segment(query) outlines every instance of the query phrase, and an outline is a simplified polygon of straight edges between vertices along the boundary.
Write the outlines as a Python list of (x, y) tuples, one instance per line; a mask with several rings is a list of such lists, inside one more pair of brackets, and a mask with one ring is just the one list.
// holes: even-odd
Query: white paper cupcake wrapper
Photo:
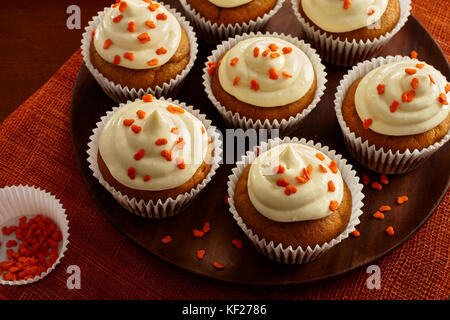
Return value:
[[(203, 83), (207, 96), (217, 109), (228, 126), (237, 128), (248, 129), (268, 129), (278, 129), (281, 133), (286, 134), (296, 129), (304, 118), (315, 108), (325, 91), (325, 85), (327, 81), (326, 76), (325, 68), (319, 56), (313, 48), (302, 40), (288, 35), (273, 33), (263, 33), (260, 32), (240, 35), (222, 42), (212, 53), (207, 59), (204, 70), (203, 79)], [(238, 113), (234, 113), (226, 109), (215, 97), (212, 91), (211, 84), (211, 74), (209, 76), (207, 63), (212, 61), (216, 64), (222, 55), (228, 50), (234, 46), (239, 42), (246, 39), (261, 36), (274, 37), (282, 39), (291, 43), (301, 49), (308, 57), (311, 62), (316, 74), (316, 78), (317, 86), (314, 98), (310, 105), (299, 113), (287, 119), (282, 119), (281, 121), (275, 120), (271, 122), (267, 119), (263, 121), (259, 120), (248, 119), (242, 116)]]
[(410, 14), (411, 8), (411, 0), (399, 0), (400, 6), (400, 17), (396, 26), (389, 32), (373, 40), (362, 41), (356, 42), (356, 40), (351, 41), (335, 39), (330, 35), (323, 31), (319, 30), (314, 27), (302, 17), (299, 11), (299, 4), (301, 0), (291, 0), (292, 7), (296, 16), (300, 23), (307, 39), (318, 51), (323, 59), (333, 64), (345, 66), (350, 66), (354, 65), (358, 62), (369, 59), (377, 53), (405, 24)]
[(139, 216), (158, 219), (173, 216), (182, 211), (191, 203), (200, 192), (211, 180), (219, 166), (222, 154), (222, 141), (215, 127), (211, 125), (211, 121), (207, 119), (205, 115), (200, 113), (200, 111), (177, 100), (159, 98), (159, 100), (169, 102), (181, 107), (189, 112), (201, 121), (205, 127), (206, 131), (212, 139), (214, 154), (209, 172), (202, 182), (188, 192), (178, 195), (176, 199), (170, 198), (164, 201), (159, 200), (155, 203), (152, 201), (146, 201), (142, 199), (131, 198), (112, 187), (103, 177), (99, 169), (97, 160), (99, 144), (99, 140), (102, 129), (109, 119), (118, 109), (131, 102), (123, 103), (109, 111), (99, 121), (90, 138), (87, 151), (88, 157), (89, 167), (93, 173), (94, 177), (98, 179), (101, 185), (107, 189), (112, 195), (125, 209)]
[[(102, 20), (104, 16), (111, 8), (106, 6), (103, 11), (98, 12), (98, 15), (94, 17), (88, 24), (82, 36), (81, 52), (85, 65), (103, 90), (110, 98), (117, 102), (125, 102), (129, 100), (134, 100), (147, 94), (151, 94), (158, 98), (162, 96), (174, 96), (178, 91), (187, 75), (192, 68), (197, 57), (198, 49), (197, 39), (194, 31), (187, 20), (179, 13), (167, 5), (163, 6), (173, 14), (187, 34), (190, 42), (190, 61), (183, 71), (174, 78), (172, 78), (169, 82), (155, 88), (133, 88), (123, 87), (119, 84), (116, 84), (108, 79), (93, 66), (90, 59), (90, 46), (93, 31)], [(160, 1), (159, 3), (163, 5)]]
[(241, 24), (229, 25), (219, 25), (208, 20), (203, 17), (184, 0), (180, 0), (180, 1), (188, 17), (192, 22), (201, 38), (206, 41), (212, 44), (220, 43), (220, 42), (236, 35), (258, 31), (265, 27), (271, 18), (279, 11), (285, 0), (278, 0), (274, 8), (263, 16), (259, 17), (255, 20), (250, 20), (249, 22), (245, 22)]
[[(5, 281), (0, 275), (0, 284), (5, 285), (21, 285), (33, 283), (47, 276), (59, 263), (63, 257), (69, 243), (69, 224), (65, 210), (57, 198), (44, 190), (29, 186), (21, 186), (3, 187), (0, 191), (0, 227), (6, 226), (17, 225), (20, 218), (24, 216), (31, 217), (40, 214), (45, 217), (51, 218), (61, 232), (64, 239), (60, 243), (58, 249), (59, 257), (52, 267), (41, 273), (40, 275), (30, 279), (17, 281)], [(0, 235), (0, 240), (2, 243), (0, 261), (6, 261), (6, 242), (9, 240), (16, 240), (14, 233), (8, 236)], [(12, 250), (17, 251), (17, 247), (13, 247)], [(22, 242), (18, 240), (19, 245)]]
[(349, 87), (357, 80), (365, 75), (372, 70), (382, 65), (401, 60), (409, 60), (409, 57), (395, 56), (389, 56), (385, 58), (383, 57), (375, 58), (362, 62), (352, 68), (343, 78), (340, 82), (335, 95), (335, 110), (339, 124), (343, 133), (345, 143), (347, 148), (354, 158), (360, 162), (365, 167), (376, 172), (390, 174), (399, 174), (408, 172), (414, 170), (419, 166), (450, 139), (450, 132), (445, 135), (442, 140), (433, 144), (428, 147), (421, 150), (414, 149), (413, 151), (407, 150), (403, 152), (380, 149), (376, 149), (375, 145), (369, 145), (368, 140), (362, 141), (361, 137), (357, 137), (349, 128), (346, 124), (342, 114), (342, 105)]
[(235, 208), (234, 197), (234, 192), (238, 181), (244, 169), (256, 159), (257, 155), (253, 152), (249, 151), (240, 161), (236, 163), (236, 167), (232, 169), (232, 173), (228, 178), (228, 188), (230, 211), (239, 226), (244, 232), (256, 248), (266, 256), (275, 261), (288, 264), (300, 264), (312, 261), (349, 236), (350, 233), (355, 230), (355, 226), (360, 223), (359, 217), (363, 213), (361, 209), (363, 205), (362, 199), (365, 197), (362, 191), (363, 185), (359, 183), (359, 178), (350, 164), (347, 164), (347, 160), (333, 150), (330, 150), (327, 146), (323, 146), (319, 143), (315, 144), (312, 140), (308, 141), (302, 139), (286, 137), (282, 140), (278, 138), (263, 142), (259, 148), (259, 154), (275, 146), (285, 143), (297, 143), (307, 145), (313, 147), (322, 152), (336, 162), (343, 178), (351, 192), (352, 198), (352, 210), (349, 222), (345, 230), (337, 237), (321, 245), (316, 245), (313, 249), (309, 246), (305, 248), (290, 246), (286, 248), (281, 244), (261, 238), (250, 229), (246, 225)]

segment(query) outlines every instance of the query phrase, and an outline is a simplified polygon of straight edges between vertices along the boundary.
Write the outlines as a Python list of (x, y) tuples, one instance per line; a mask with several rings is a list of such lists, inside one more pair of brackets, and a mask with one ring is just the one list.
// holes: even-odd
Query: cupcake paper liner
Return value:
[(97, 160), (100, 135), (103, 128), (114, 112), (128, 103), (133, 102), (122, 103), (119, 107), (115, 107), (100, 119), (90, 138), (87, 152), (88, 156), (87, 160), (94, 177), (98, 179), (101, 185), (109, 191), (116, 201), (129, 211), (139, 216), (156, 219), (169, 217), (177, 214), (184, 210), (196, 197), (200, 192), (211, 180), (219, 166), (221, 160), (222, 148), (222, 141), (215, 127), (211, 125), (211, 121), (207, 119), (205, 115), (200, 113), (200, 111), (177, 100), (159, 98), (159, 100), (169, 102), (181, 107), (189, 112), (201, 121), (205, 127), (207, 133), (211, 136), (214, 150), (214, 156), (212, 162), (212, 166), (209, 172), (202, 182), (188, 192), (178, 195), (175, 199), (169, 198), (164, 201), (159, 200), (155, 203), (152, 201), (146, 201), (142, 199), (131, 198), (112, 187), (103, 177), (99, 169)]
[(335, 109), (338, 121), (341, 128), (346, 146), (353, 157), (357, 160), (365, 167), (376, 172), (388, 174), (399, 174), (408, 172), (414, 170), (419, 166), (450, 139), (450, 132), (445, 135), (443, 139), (421, 150), (415, 149), (411, 151), (408, 148), (405, 152), (386, 150), (382, 148), (376, 149), (375, 145), (369, 145), (368, 140), (362, 141), (362, 138), (355, 135), (346, 124), (342, 114), (342, 105), (349, 87), (357, 80), (379, 66), (398, 61), (411, 59), (409, 57), (395, 56), (389, 56), (385, 58), (383, 57), (375, 58), (362, 62), (352, 68), (343, 78), (340, 82), (335, 95)]
[(235, 207), (234, 198), (234, 192), (240, 176), (246, 167), (254, 161), (257, 157), (256, 153), (248, 151), (236, 165), (228, 179), (228, 188), (230, 211), (237, 223), (255, 247), (266, 256), (275, 261), (288, 264), (300, 264), (309, 262), (315, 259), (348, 237), (351, 232), (355, 230), (355, 226), (360, 223), (359, 217), (363, 213), (361, 209), (363, 205), (362, 199), (364, 198), (362, 191), (363, 186), (359, 182), (359, 178), (356, 174), (351, 165), (347, 164), (347, 160), (326, 146), (303, 139), (285, 137), (283, 140), (276, 138), (262, 143), (259, 149), (261, 153), (275, 146), (285, 143), (297, 143), (307, 145), (313, 147), (327, 155), (331, 159), (336, 161), (343, 179), (349, 187), (352, 197), (352, 210), (349, 222), (344, 231), (338, 236), (330, 241), (323, 244), (321, 246), (317, 245), (313, 248), (309, 246), (305, 248), (289, 246), (285, 248), (281, 243), (275, 243), (259, 236), (246, 226)]
[(292, 7), (295, 14), (301, 25), (305, 35), (308, 40), (318, 51), (324, 60), (333, 64), (345, 66), (351, 66), (361, 61), (369, 59), (380, 51), (385, 44), (404, 26), (410, 14), (411, 8), (411, 0), (399, 0), (400, 6), (400, 17), (396, 26), (389, 32), (379, 37), (372, 40), (362, 41), (356, 42), (356, 40), (351, 41), (347, 40), (343, 41), (338, 39), (334, 39), (324, 31), (318, 30), (303, 18), (299, 11), (299, 5), (301, 0), (291, 0)]
[[(278, 129), (283, 134), (288, 134), (297, 128), (301, 122), (317, 105), (325, 91), (325, 85), (327, 81), (326, 76), (325, 68), (319, 56), (313, 48), (302, 40), (288, 35), (273, 33), (263, 33), (260, 32), (240, 35), (222, 42), (212, 53), (207, 59), (204, 70), (203, 79), (203, 83), (207, 96), (217, 109), (228, 126), (236, 128), (260, 130), (258, 129)], [(291, 43), (302, 50), (307, 56), (311, 62), (316, 74), (316, 78), (317, 86), (314, 98), (310, 105), (299, 113), (287, 119), (282, 119), (281, 121), (275, 120), (271, 122), (267, 119), (263, 121), (259, 120), (248, 119), (242, 116), (238, 113), (234, 113), (226, 109), (215, 97), (212, 91), (211, 84), (212, 77), (208, 72), (208, 67), (206, 63), (212, 61), (216, 64), (223, 54), (234, 46), (239, 42), (246, 39), (261, 36), (274, 37), (282, 39)]]
[(271, 18), (279, 11), (285, 0), (278, 0), (274, 8), (263, 16), (253, 20), (239, 24), (237, 23), (233, 25), (219, 25), (207, 20), (198, 13), (188, 4), (186, 0), (180, 0), (181, 3), (188, 17), (195, 27), (200, 37), (204, 40), (212, 44), (220, 43), (220, 42), (236, 35), (258, 31), (265, 27)]
[(85, 65), (103, 90), (110, 98), (119, 103), (137, 99), (147, 94), (151, 94), (156, 97), (167, 96), (174, 96), (180, 88), (185, 78), (194, 65), (198, 51), (197, 39), (195, 33), (187, 20), (172, 8), (159, 2), (162, 5), (173, 14), (187, 34), (190, 42), (190, 61), (183, 71), (174, 78), (160, 86), (158, 86), (154, 89), (150, 88), (133, 88), (123, 87), (119, 84), (116, 84), (112, 81), (108, 79), (93, 66), (90, 59), (90, 49), (92, 34), (105, 15), (111, 8), (106, 6), (103, 11), (98, 12), (98, 15), (94, 17), (88, 24), (82, 36), (81, 52)]
[[(59, 200), (49, 193), (36, 187), (19, 185), (7, 187), (0, 189), (0, 227), (13, 225), (17, 225), (21, 217), (26, 216), (30, 218), (38, 214), (52, 219), (62, 233), (63, 239), (60, 243), (58, 249), (59, 257), (52, 267), (43, 272), (38, 276), (31, 279), (16, 281), (7, 281), (0, 277), (0, 284), (5, 285), (21, 285), (33, 283), (47, 276), (59, 263), (63, 257), (69, 243), (69, 223), (64, 209)], [(0, 241), (4, 244), (1, 249), (0, 261), (6, 261), (6, 252), (5, 245), (8, 240), (16, 240), (15, 236), (11, 235), (7, 236), (0, 234)]]

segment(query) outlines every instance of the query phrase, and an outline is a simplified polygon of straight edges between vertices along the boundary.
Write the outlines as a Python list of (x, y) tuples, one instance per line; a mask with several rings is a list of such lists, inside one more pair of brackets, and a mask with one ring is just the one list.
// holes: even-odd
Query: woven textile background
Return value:
[[(375, 262), (383, 271), (382, 290), (368, 290), (365, 284), (367, 275), (364, 268), (330, 279), (305, 285), (271, 288), (239, 286), (215, 281), (192, 275), (165, 263), (132, 243), (113, 228), (93, 203), (83, 184), (73, 157), (70, 138), (70, 104), (73, 87), (82, 59), (78, 50), (52, 77), (47, 83), (27, 100), (9, 117), (0, 125), (0, 187), (16, 184), (28, 184), (42, 187), (54, 194), (62, 201), (70, 220), (71, 243), (63, 261), (50, 275), (37, 283), (20, 287), (0, 286), (0, 298), (7, 299), (226, 299), (447, 299), (449, 294), (450, 193), (448, 193), (437, 210), (422, 228), (407, 242), (388, 256)], [(413, 13), (431, 32), (449, 57), (449, 11), (444, 1), (415, 1)], [(72, 264), (77, 264), (82, 270), (82, 290), (68, 290), (66, 286), (66, 268)]]

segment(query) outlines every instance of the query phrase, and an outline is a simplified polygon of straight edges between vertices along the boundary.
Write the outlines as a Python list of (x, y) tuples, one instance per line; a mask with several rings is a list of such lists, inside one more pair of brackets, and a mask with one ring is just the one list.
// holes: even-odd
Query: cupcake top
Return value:
[(334, 33), (347, 32), (370, 26), (379, 20), (384, 13), (388, 4), (388, 0), (307, 0), (301, 0), (301, 4), (304, 11), (308, 18), (316, 25), (323, 30)]
[(248, 180), (248, 192), (250, 200), (259, 213), (269, 219), (280, 222), (291, 222), (320, 219), (329, 215), (336, 210), (343, 197), (343, 180), (335, 162), (316, 149), (302, 144), (294, 143), (285, 143), (274, 147), (259, 155), (251, 165)]
[(204, 161), (208, 150), (208, 136), (201, 121), (184, 109), (165, 101), (153, 100), (149, 94), (142, 99), (127, 104), (118, 109), (109, 119), (102, 130), (99, 143), (99, 152), (112, 176), (122, 184), (130, 188), (139, 190), (152, 191), (170, 189), (181, 185), (191, 178)]
[(175, 17), (163, 6), (155, 2), (147, 0), (128, 0), (116, 3), (112, 7), (105, 15), (103, 19), (96, 29), (93, 41), (96, 50), (103, 59), (113, 64), (132, 69), (148, 69), (160, 66), (166, 63), (175, 53), (179, 45), (181, 37), (181, 28)]
[(414, 59), (407, 59), (383, 65), (371, 71), (362, 78), (355, 92), (355, 104), (356, 110), (365, 128), (381, 134), (393, 136), (403, 136), (423, 133), (435, 127), (445, 120), (449, 112), (448, 101), (448, 93), (450, 89), (444, 76), (432, 66)]
[(219, 7), (226, 8), (231, 8), (240, 6), (248, 3), (252, 1), (253, 0), (207, 0), (211, 3)]
[(315, 76), (314, 69), (306, 54), (297, 47), (289, 42), (275, 37), (254, 37), (239, 42), (224, 55), (218, 73), (220, 84), (226, 92), (243, 102), (260, 107), (275, 107), (285, 105), (301, 99), (308, 91), (313, 83)]

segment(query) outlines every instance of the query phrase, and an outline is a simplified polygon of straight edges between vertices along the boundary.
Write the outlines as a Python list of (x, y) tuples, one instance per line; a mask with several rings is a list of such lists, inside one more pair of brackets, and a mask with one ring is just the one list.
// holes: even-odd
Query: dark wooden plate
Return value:
[[(137, 217), (123, 209), (97, 181), (92, 175), (88, 167), (86, 152), (88, 139), (98, 119), (116, 104), (106, 96), (83, 64), (79, 73), (72, 100), (71, 129), (74, 154), (87, 188), (97, 205), (114, 226), (134, 242), (167, 262), (196, 274), (230, 282), (267, 285), (302, 283), (335, 276), (364, 265), (388, 253), (413, 235), (431, 215), (448, 189), (450, 168), (449, 153), (450, 143), (445, 146), (416, 171), (403, 175), (389, 177), (391, 182), (381, 191), (376, 191), (368, 187), (364, 188), (364, 213), (358, 228), (362, 235), (356, 239), (348, 238), (317, 260), (308, 264), (291, 266), (273, 262), (256, 251), (236, 224), (224, 203), (227, 179), (233, 165), (222, 165), (210, 184), (206, 187), (195, 202), (186, 211), (175, 217), (163, 220), (151, 220)], [(365, 173), (375, 179), (378, 175), (360, 167), (356, 161), (346, 151), (334, 110), (334, 99), (335, 89), (343, 75), (349, 69), (327, 65), (328, 80), (326, 92), (318, 106), (308, 117), (301, 128), (294, 135), (320, 142), (343, 154), (360, 174)], [(414, 48), (419, 54), (419, 58), (433, 65), (449, 79), (450, 71), (446, 57), (428, 32), (412, 15), (405, 26), (380, 54), (384, 56), (399, 54), (408, 55)], [(201, 76), (203, 66), (213, 47), (200, 41), (200, 49), (195, 66), (188, 76), (177, 98), (198, 108), (222, 130), (226, 128), (219, 114), (204, 93)], [(267, 30), (300, 36), (300, 27), (287, 3), (269, 23)], [(212, 230), (202, 239), (193, 238), (192, 229), (201, 227), (205, 221), (210, 221)], [(381, 205), (390, 205), (394, 208), (381, 222), (370, 216)], [(395, 197), (404, 194), (408, 195), (410, 200), (402, 206), (395, 205)], [(231, 243), (231, 239), (242, 239), (245, 246), (237, 250)], [(207, 253), (203, 261), (197, 260), (195, 256), (198, 249), (205, 249)], [(392, 237), (387, 236), (383, 230), (389, 225), (394, 226), (396, 234)], [(168, 233), (173, 237), (173, 241), (165, 246), (159, 240)], [(222, 271), (218, 271), (211, 265), (215, 259), (226, 266)]]

